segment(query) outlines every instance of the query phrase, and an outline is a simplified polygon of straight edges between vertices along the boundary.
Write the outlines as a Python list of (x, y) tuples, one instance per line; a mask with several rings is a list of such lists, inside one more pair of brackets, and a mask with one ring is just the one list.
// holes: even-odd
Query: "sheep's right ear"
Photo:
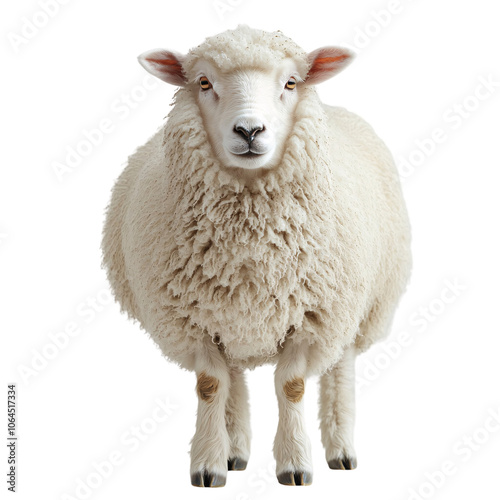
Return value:
[(145, 52), (138, 56), (138, 61), (148, 72), (162, 80), (173, 85), (180, 86), (185, 86), (187, 82), (185, 76), (182, 65), (184, 60), (184, 56), (174, 52), (162, 49), (154, 49)]

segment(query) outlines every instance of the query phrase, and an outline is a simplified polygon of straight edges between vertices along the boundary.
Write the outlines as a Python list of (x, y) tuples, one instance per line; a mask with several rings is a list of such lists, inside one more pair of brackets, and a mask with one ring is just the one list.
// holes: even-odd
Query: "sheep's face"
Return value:
[(279, 163), (282, 156), (286, 140), (290, 133), (294, 122), (294, 114), (300, 90), (300, 78), (293, 60), (286, 60), (278, 67), (265, 71), (254, 69), (245, 69), (223, 74), (206, 61), (198, 61), (196, 68), (196, 77), (193, 85), (208, 136), (214, 152), (223, 165), (227, 167), (237, 167), (245, 169), (269, 168)]
[(323, 47), (308, 54), (307, 61), (309, 68), (305, 81), (301, 80), (295, 61), (291, 58), (282, 59), (281, 63), (265, 69), (247, 68), (222, 71), (207, 60), (197, 59), (189, 70), (189, 80), (184, 70), (185, 56), (168, 50), (156, 49), (145, 52), (139, 56), (139, 62), (149, 72), (170, 84), (190, 87), (195, 94), (209, 139), (214, 153), (225, 167), (252, 170), (277, 166), (283, 156), (285, 145), (293, 127), (295, 111), (304, 85), (314, 85), (330, 78), (342, 70), (352, 59), (353, 53), (346, 49), (335, 47)]

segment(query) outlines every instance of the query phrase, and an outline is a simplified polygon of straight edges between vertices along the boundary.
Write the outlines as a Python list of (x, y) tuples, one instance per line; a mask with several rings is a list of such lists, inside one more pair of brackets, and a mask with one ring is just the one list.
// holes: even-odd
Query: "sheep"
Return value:
[(191, 484), (201, 487), (225, 486), (227, 470), (244, 470), (249, 458), (251, 431), (245, 371), (267, 363), (275, 364), (275, 387), (280, 420), (273, 447), (278, 482), (287, 485), (307, 485), (312, 483), (311, 451), (304, 420), (305, 379), (313, 374), (320, 377), (320, 430), (329, 468), (350, 470), (357, 466), (353, 440), (354, 412), (354, 368), (356, 356), (387, 335), (397, 303), (407, 284), (411, 266), (409, 222), (392, 154), (367, 123), (346, 109), (322, 104), (314, 86), (336, 75), (352, 61), (354, 53), (341, 47), (323, 47), (308, 54), (282, 32), (263, 32), (242, 25), (207, 39), (185, 55), (160, 48), (139, 55), (139, 63), (152, 74), (178, 88), (168, 120), (147, 143), (130, 156), (128, 164), (114, 186), (103, 231), (103, 262), (112, 290), (123, 311), (142, 325), (168, 359), (195, 373), (198, 402), (196, 429), (191, 445)]

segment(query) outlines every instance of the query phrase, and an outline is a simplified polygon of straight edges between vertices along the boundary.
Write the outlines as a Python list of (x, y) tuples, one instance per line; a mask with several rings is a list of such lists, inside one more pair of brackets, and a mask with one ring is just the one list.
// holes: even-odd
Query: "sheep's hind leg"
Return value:
[(230, 449), (228, 463), (228, 470), (245, 470), (249, 459), (251, 434), (250, 425), (250, 415), (248, 399), (248, 392), (245, 380), (245, 375), (243, 371), (233, 367), (230, 371), (230, 378), (231, 382), (229, 396), (226, 405), (226, 425), (229, 436), (230, 444)]
[(355, 347), (351, 346), (345, 350), (343, 357), (331, 370), (323, 375), (320, 380), (320, 409), (319, 414), (322, 443), (325, 449), (327, 462), (331, 469), (351, 470), (356, 468), (357, 464), (353, 441), (355, 414), (355, 362), (356, 354)]
[(278, 428), (274, 444), (274, 454), (276, 461), (276, 472), (279, 483), (286, 485), (309, 485), (312, 481), (312, 468), (310, 442), (305, 428), (303, 395), (304, 391), (304, 382), (307, 370), (307, 346), (287, 341), (277, 363), (275, 374), (275, 386), (279, 409), (279, 419)]
[(197, 376), (197, 382), (198, 408), (196, 426), (196, 431), (191, 444), (191, 479), (192, 485), (200, 487), (219, 487), (225, 485), (230, 447), (230, 442), (225, 419), (226, 405), (229, 397), (230, 381), (229, 369), (217, 347), (208, 336), (201, 349), (195, 355), (195, 369)]

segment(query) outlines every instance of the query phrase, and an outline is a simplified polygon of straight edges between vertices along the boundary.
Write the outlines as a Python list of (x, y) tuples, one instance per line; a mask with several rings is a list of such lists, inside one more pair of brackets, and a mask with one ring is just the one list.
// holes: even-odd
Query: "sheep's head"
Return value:
[(213, 151), (224, 166), (246, 169), (270, 168), (279, 163), (284, 151), (286, 140), (293, 128), (295, 108), (305, 87), (327, 80), (343, 69), (351, 61), (353, 54), (346, 49), (335, 47), (324, 47), (307, 54), (291, 40), (280, 33), (268, 33), (242, 26), (208, 39), (185, 56), (168, 50), (158, 49), (145, 52), (139, 56), (139, 61), (144, 68), (157, 77), (171, 84), (190, 88), (195, 95)]

